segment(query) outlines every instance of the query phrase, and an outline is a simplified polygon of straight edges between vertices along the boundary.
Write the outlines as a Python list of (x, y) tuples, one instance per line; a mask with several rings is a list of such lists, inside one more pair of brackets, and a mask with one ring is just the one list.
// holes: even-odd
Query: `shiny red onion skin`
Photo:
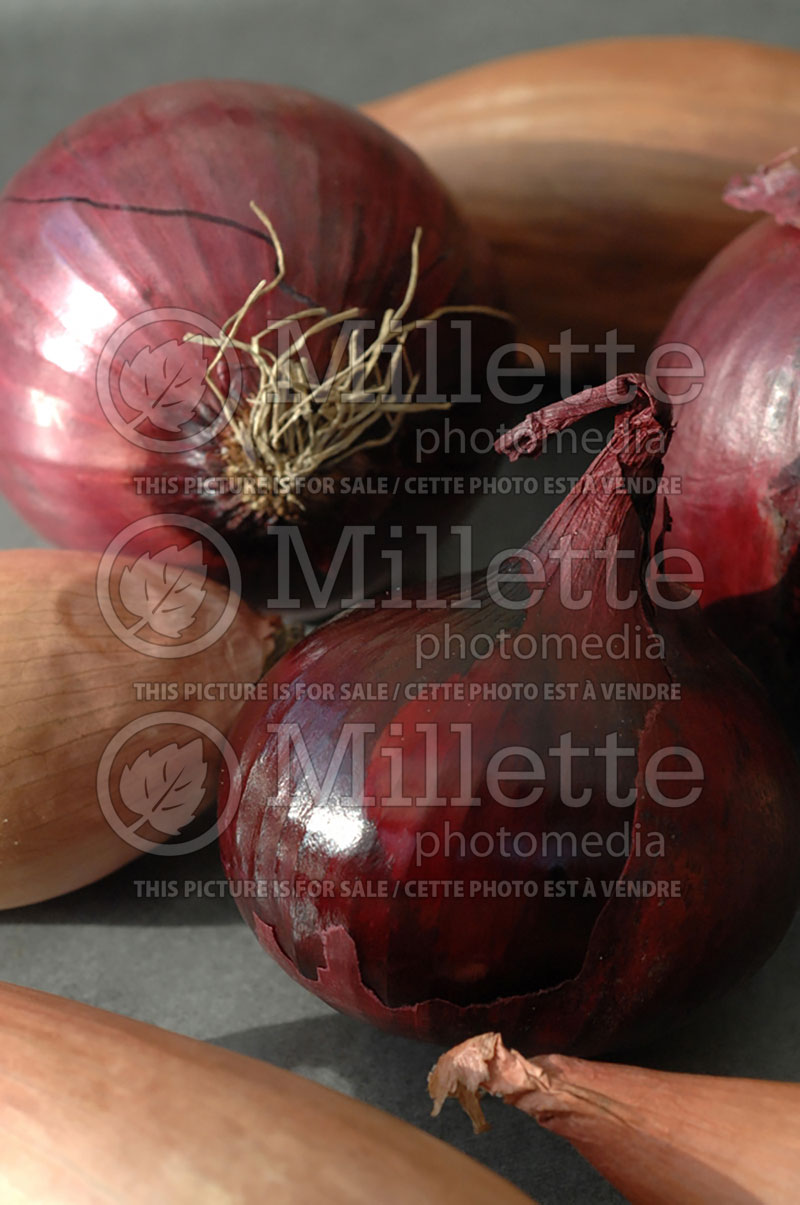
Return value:
[[(101, 549), (123, 527), (144, 515), (179, 509), (209, 523), (229, 537), (235, 549), (258, 564), (265, 559), (264, 523), (234, 497), (170, 497), (136, 494), (131, 477), (215, 475), (225, 471), (217, 443), (179, 456), (142, 451), (113, 430), (101, 411), (94, 382), (99, 357), (111, 333), (138, 313), (166, 307), (186, 308), (220, 324), (239, 308), (258, 280), (274, 275), (275, 255), (263, 227), (248, 206), (254, 199), (269, 216), (284, 246), (288, 278), (240, 329), (243, 336), (312, 302), (336, 312), (355, 305), (374, 318), (401, 301), (406, 287), (415, 226), (424, 228), (419, 285), (410, 317), (421, 317), (442, 304), (496, 304), (498, 298), (485, 247), (467, 228), (439, 184), (411, 151), (363, 116), (293, 89), (233, 81), (190, 81), (143, 91), (91, 114), (67, 129), (15, 176), (0, 199), (0, 391), (4, 437), (0, 487), (29, 523), (56, 545)], [(413, 473), (412, 418), (403, 437), (348, 466), (351, 472)], [(507, 324), (487, 316), (475, 323), (475, 362), (480, 372), (490, 351), (511, 337)], [(469, 428), (493, 424), (484, 406), (456, 407), (450, 420)], [(312, 561), (330, 556), (332, 533), (318, 528), (311, 536)], [(333, 518), (333, 536), (350, 517), (346, 500), (340, 500)], [(426, 412), (425, 423), (442, 422), (442, 413)], [(444, 379), (441, 392), (454, 392), (457, 383)], [(328, 362), (322, 345), (320, 371)]]
[(800, 311), (800, 230), (766, 218), (742, 234), (714, 259), (684, 298), (661, 337), (660, 344), (686, 343), (701, 355), (705, 372), (699, 397), (681, 404), (679, 394), (700, 379), (662, 380), (662, 386), (673, 398), (674, 435), (665, 459), (665, 474), (679, 478), (681, 489), (669, 497), (672, 528), (666, 535), (666, 547), (690, 550), (699, 560), (705, 577), (701, 603), (712, 627), (764, 682), (787, 723), (796, 731), (800, 691), (800, 557), (800, 366), (798, 318)]
[[(668, 613), (640, 602), (624, 613), (594, 606), (589, 614), (567, 613), (552, 586), (529, 611), (509, 612), (484, 597), (481, 610), (355, 610), (320, 629), (287, 654), (263, 679), (268, 701), (246, 704), (230, 737), (240, 763), (243, 787), (237, 814), (220, 841), (225, 872), (239, 886), (238, 905), (262, 946), (300, 983), (336, 1007), (394, 1032), (447, 1043), (494, 1026), (527, 1051), (554, 1049), (594, 1055), (648, 1039), (761, 964), (784, 932), (796, 906), (800, 857), (797, 766), (752, 677), (710, 632), (697, 609)], [(413, 668), (415, 637), (423, 631), (443, 639), (445, 622), (461, 633), (594, 631), (606, 639), (626, 622), (660, 632), (666, 651), (661, 659), (564, 661), (457, 658)], [(579, 681), (680, 683), (680, 700), (615, 704), (597, 701), (402, 701), (407, 682), (428, 682)], [(623, 857), (515, 856), (512, 851), (478, 859), (444, 851), (443, 824), (468, 838), (476, 831), (609, 833), (626, 820), (665, 837), (663, 854), (641, 849)], [(376, 725), (366, 740), (366, 787), (355, 810), (340, 803), (351, 787), (345, 771), (327, 802), (280, 770), (274, 724), (297, 724), (321, 777), (345, 722)], [(568, 499), (527, 547), (542, 552), (571, 530), (577, 547), (592, 549), (613, 516), (619, 548), (637, 551), (621, 568), (620, 595), (636, 581), (647, 531), (628, 502), (599, 496), (594, 501)], [(566, 809), (545, 751), (567, 731), (583, 746), (612, 731), (638, 751), (619, 779), (623, 790), (636, 787), (634, 809), (615, 809), (607, 802), (601, 758), (583, 759), (574, 784), (592, 792), (584, 809)], [(405, 748), (405, 794), (425, 795), (419, 723), (435, 724), (440, 796), (459, 796), (458, 745), (449, 725), (469, 722), (473, 737), (472, 785), (479, 807), (396, 806), (383, 751), (394, 744)], [(493, 798), (484, 775), (488, 757), (501, 748), (516, 745), (537, 749), (549, 770), (544, 795), (533, 807), (507, 809)], [(658, 806), (643, 787), (643, 768), (653, 752), (670, 745), (686, 745), (700, 757), (706, 775), (701, 801), (682, 809)], [(603, 898), (543, 898), (542, 883), (551, 880), (668, 880), (680, 883), (680, 895), (664, 898)], [(409, 882), (536, 881), (537, 897), (410, 898)], [(356, 682), (369, 686), (389, 685), (386, 701), (308, 700), (309, 687)], [(330, 898), (279, 894), (305, 877), (333, 884)], [(414, 839), (420, 829), (440, 836), (439, 854), (414, 866)], [(342, 885), (359, 881), (387, 885), (385, 898), (348, 898)], [(232, 785), (222, 773), (219, 807), (224, 808)]]

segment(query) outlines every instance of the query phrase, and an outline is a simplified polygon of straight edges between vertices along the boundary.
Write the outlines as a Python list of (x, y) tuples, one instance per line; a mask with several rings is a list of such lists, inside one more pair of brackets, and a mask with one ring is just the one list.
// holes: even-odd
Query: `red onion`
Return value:
[[(766, 684), (786, 721), (796, 730), (800, 707), (800, 574), (799, 543), (800, 373), (797, 317), (800, 307), (800, 173), (783, 156), (747, 181), (734, 180), (725, 197), (736, 208), (765, 210), (773, 215), (746, 230), (713, 260), (686, 295), (662, 334), (660, 345), (683, 344), (695, 360), (694, 373), (684, 352), (672, 352), (661, 363), (682, 366), (688, 376), (661, 382), (673, 405), (675, 432), (665, 462), (665, 473), (680, 479), (681, 491), (670, 498), (671, 525), (666, 547), (689, 551), (699, 561), (704, 578), (702, 601), (709, 623)], [(677, 557), (673, 569), (686, 568)]]
[[(459, 217), (445, 192), (412, 151), (363, 116), (292, 89), (243, 82), (197, 81), (150, 89), (97, 111), (63, 132), (12, 179), (0, 203), (0, 368), (4, 437), (0, 486), (26, 519), (51, 542), (75, 548), (99, 548), (134, 520), (165, 511), (192, 515), (222, 532), (242, 559), (246, 588), (257, 571), (274, 574), (275, 544), (266, 534), (285, 521), (300, 523), (313, 567), (327, 570), (345, 524), (374, 522), (393, 500), (395, 482), (433, 469), (451, 475), (470, 458), (472, 432), (497, 425), (485, 391), (487, 358), (511, 333), (502, 316), (468, 310), (496, 304), (496, 288), (484, 246)], [(365, 433), (348, 432), (344, 451), (312, 460), (289, 456), (287, 473), (333, 474), (335, 496), (279, 490), (256, 498), (197, 489), (198, 477), (221, 479), (274, 471), (257, 452), (247, 400), (254, 392), (255, 364), (228, 348), (210, 378), (223, 403), (240, 403), (236, 420), (202, 443), (223, 410), (203, 375), (214, 355), (184, 335), (220, 337), (219, 328), (242, 307), (259, 281), (279, 274), (278, 239), (286, 261), (283, 279), (251, 303), (236, 334), (244, 343), (267, 325), (311, 308), (334, 314), (356, 313), (377, 325), (363, 337), (370, 344), (387, 309), (403, 312), (405, 292), (413, 293), (403, 320), (412, 324), (446, 306), (465, 312), (437, 321), (438, 347), (424, 330), (409, 335), (401, 391), (414, 389), (414, 401), (452, 399), (452, 409), (420, 407), (393, 426), (385, 405)], [(465, 439), (466, 456), (416, 456), (415, 433), (422, 425), (440, 431), (446, 423)], [(327, 378), (341, 323), (312, 336), (306, 351), (320, 380)], [(378, 498), (342, 491), (341, 477), (389, 480)], [(395, 509), (411, 522), (413, 500), (401, 490)], [(262, 340), (262, 350), (281, 351), (277, 334)], [(319, 312), (298, 322), (306, 332), (321, 318)], [(299, 373), (302, 347), (292, 361)], [(419, 270), (410, 281), (416, 250)]]
[(538, 412), (497, 443), (502, 450), (535, 454), (548, 434), (610, 404), (621, 406), (611, 444), (524, 549), (502, 556), (470, 593), (448, 587), (436, 601), (392, 594), (339, 617), (298, 644), (262, 679), (262, 701), (245, 705), (232, 734), (241, 780), (221, 779), (220, 808), (240, 792), (235, 819), (221, 838), (223, 861), (245, 917), (262, 945), (296, 980), (335, 1006), (397, 1032), (449, 1042), (493, 1026), (527, 1050), (556, 1049), (598, 1053), (651, 1035), (756, 966), (775, 945), (795, 909), (800, 861), (797, 767), (751, 676), (710, 633), (687, 591), (658, 579), (644, 587), (646, 551), (665, 438), (643, 378), (628, 376)]

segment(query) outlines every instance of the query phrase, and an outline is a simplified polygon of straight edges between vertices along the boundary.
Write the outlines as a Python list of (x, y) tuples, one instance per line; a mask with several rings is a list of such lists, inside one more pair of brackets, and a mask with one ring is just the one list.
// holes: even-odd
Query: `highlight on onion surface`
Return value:
[[(681, 367), (685, 375), (661, 383), (672, 404), (675, 433), (666, 458), (666, 471), (680, 476), (684, 488), (670, 502), (672, 522), (665, 546), (694, 553), (704, 573), (702, 600), (709, 623), (766, 686), (797, 744), (800, 733), (800, 374), (797, 317), (800, 312), (800, 171), (783, 155), (748, 179), (733, 180), (725, 198), (735, 208), (770, 214), (727, 246), (692, 286), (663, 331), (661, 345), (689, 347), (692, 364), (683, 350), (664, 355), (662, 365)], [(673, 569), (684, 568), (677, 557)]]
[(261, 701), (246, 704), (230, 736), (240, 764), (235, 783), (222, 767), (219, 808), (238, 798), (234, 821), (221, 835), (222, 858), (240, 908), (262, 946), (300, 983), (336, 1007), (399, 1033), (450, 1042), (496, 1026), (526, 1052), (556, 1049), (594, 1054), (646, 1039), (758, 966), (781, 937), (797, 905), (800, 862), (799, 769), (754, 679), (708, 629), (690, 591), (660, 577), (646, 554), (668, 435), (644, 378), (633, 375), (542, 409), (497, 442), (509, 455), (537, 454), (545, 440), (589, 413), (617, 406), (614, 438), (527, 546), (500, 554), (485, 577), (445, 585), (436, 593), (390, 593), (339, 617), (299, 643), (266, 674)]
[[(399, 520), (412, 527), (421, 507), (408, 480), (432, 471), (449, 478), (491, 449), (500, 407), (486, 383), (490, 358), (512, 338), (486, 247), (461, 218), (441, 186), (410, 149), (361, 115), (294, 89), (234, 81), (190, 81), (154, 88), (118, 101), (76, 122), (22, 168), (0, 196), (0, 384), (5, 446), (0, 487), (25, 518), (51, 542), (70, 547), (99, 549), (130, 523), (163, 510), (166, 493), (172, 509), (206, 522), (225, 536), (241, 562), (245, 592), (257, 600), (274, 597), (280, 540), (271, 538), (282, 526), (299, 527), (312, 570), (328, 571), (347, 525)], [(455, 498), (442, 495), (436, 510), (446, 512)]]
[(496, 1096), (533, 1117), (545, 1128), (567, 1139), (635, 1205), (785, 1205), (795, 1205), (800, 1183), (800, 1084), (673, 1073), (594, 1062), (552, 1054), (528, 1061), (505, 1047), (499, 1033), (484, 1033), (445, 1053), (428, 1076), (435, 1117), (448, 1097), (455, 1097), (469, 1115), (476, 1133), (488, 1129), (479, 1100), (485, 1094)]

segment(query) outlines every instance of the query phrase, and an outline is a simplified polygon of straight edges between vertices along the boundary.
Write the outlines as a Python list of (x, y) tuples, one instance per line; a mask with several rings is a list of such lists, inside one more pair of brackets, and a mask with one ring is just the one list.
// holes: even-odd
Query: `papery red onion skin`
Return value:
[[(800, 231), (790, 220), (800, 221), (796, 171), (779, 160), (746, 182), (734, 181), (726, 198), (738, 207), (772, 209), (780, 221), (766, 218), (739, 236), (711, 262), (683, 299), (659, 340), (660, 345), (686, 344), (700, 357), (702, 375), (661, 379), (660, 385), (671, 402), (675, 431), (665, 459), (665, 473), (680, 481), (680, 490), (670, 497), (671, 529), (665, 537), (665, 547), (689, 550), (700, 562), (704, 581), (701, 601), (710, 624), (766, 685), (782, 716), (796, 734), (800, 702), (800, 426), (800, 360), (798, 353), (800, 301)], [(686, 366), (685, 353), (670, 353), (662, 363)], [(681, 401), (681, 393), (700, 386), (695, 400)], [(686, 564), (676, 560), (672, 568), (682, 570)]]
[[(91, 114), (62, 133), (11, 180), (0, 202), (0, 387), (4, 435), (0, 486), (28, 522), (53, 543), (76, 548), (101, 548), (127, 524), (150, 514), (177, 510), (209, 523), (225, 535), (244, 562), (245, 586), (258, 567), (267, 577), (275, 542), (265, 538), (266, 521), (237, 496), (183, 494), (185, 477), (225, 475), (218, 441), (180, 455), (141, 450), (113, 430), (100, 409), (95, 378), (101, 353), (113, 331), (140, 313), (172, 306), (193, 311), (219, 325), (238, 309), (261, 278), (272, 278), (277, 261), (268, 234), (248, 206), (252, 199), (268, 214), (284, 247), (288, 277), (246, 320), (239, 333), (246, 338), (273, 320), (314, 303), (336, 313), (355, 305), (373, 319), (403, 300), (415, 227), (423, 228), (419, 284), (409, 318), (421, 318), (442, 304), (497, 304), (498, 298), (485, 247), (469, 230), (438, 183), (411, 150), (361, 115), (293, 89), (234, 81), (192, 81), (146, 90)], [(414, 463), (413, 431), (419, 423), (440, 427), (445, 413), (428, 411), (407, 419), (398, 439), (337, 465), (337, 474), (406, 476), (432, 467)], [(308, 544), (313, 564), (326, 567), (342, 525), (365, 519), (363, 498), (340, 497), (309, 525)], [(483, 388), (487, 356), (510, 338), (509, 324), (488, 316), (472, 316), (476, 393)], [(448, 321), (440, 331), (443, 394), (458, 393), (460, 356)], [(456, 406), (446, 415), (455, 427), (496, 426), (491, 413), (477, 404)], [(178, 495), (136, 493), (134, 476), (179, 479)], [(325, 371), (332, 335), (313, 344), (320, 373)], [(202, 407), (183, 433), (191, 434), (208, 414)], [(372, 522), (387, 499), (373, 499), (366, 519)], [(440, 471), (457, 472), (456, 456)]]
[[(649, 1037), (759, 964), (780, 938), (796, 906), (800, 857), (797, 767), (752, 678), (712, 635), (697, 610), (657, 611), (641, 594), (633, 610), (566, 611), (551, 578), (541, 600), (528, 610), (507, 611), (483, 596), (481, 609), (352, 611), (322, 628), (288, 653), (263, 681), (269, 702), (246, 704), (231, 737), (241, 765), (241, 783), (221, 779), (220, 808), (232, 790), (242, 790), (237, 815), (221, 839), (223, 863), (238, 892), (239, 907), (261, 944), (296, 980), (336, 1007), (396, 1032), (448, 1043), (494, 1024), (526, 1050), (562, 1049), (596, 1055)], [(415, 638), (423, 632), (444, 641), (446, 623), (462, 634), (512, 632), (618, 633), (625, 621), (659, 633), (666, 644), (663, 659), (563, 661), (556, 653), (539, 663), (462, 655), (414, 669)], [(574, 549), (592, 550), (606, 533), (616, 550), (636, 553), (620, 563), (620, 595), (638, 583), (649, 520), (649, 508), (601, 490), (592, 498), (575, 490), (526, 547), (545, 556), (560, 535), (572, 532)], [(664, 849), (593, 858), (554, 851), (521, 857), (497, 847), (483, 858), (444, 849), (444, 821), (468, 841), (475, 832), (601, 832), (620, 829), (623, 817), (664, 836)], [(546, 753), (567, 732), (582, 747), (613, 731), (638, 754), (621, 776), (621, 790), (636, 790), (634, 815), (609, 806), (600, 757), (586, 758), (575, 773), (575, 790), (588, 785), (592, 796), (582, 809), (566, 808)], [(375, 725), (366, 739), (366, 777), (362, 791), (346, 761), (327, 799), (279, 762), (279, 725), (297, 724), (321, 780), (345, 723)], [(518, 681), (572, 681), (593, 681), (599, 701), (405, 701), (403, 692), (410, 682), (486, 685)], [(472, 733), (471, 789), (481, 806), (399, 805), (390, 780), (386, 749), (404, 748), (404, 795), (430, 799), (419, 724), (436, 724), (437, 794), (453, 802), (462, 794), (458, 740), (449, 725), (468, 723)], [(654, 751), (686, 744), (701, 758), (706, 780), (700, 802), (680, 809), (658, 806), (644, 788), (643, 769)], [(486, 782), (487, 761), (499, 748), (534, 747), (548, 766), (545, 794), (533, 809), (501, 807)], [(676, 880), (681, 893), (670, 898), (602, 898), (544, 898), (544, 882)], [(619, 442), (589, 471), (620, 481), (658, 472), (658, 464)], [(601, 683), (679, 683), (680, 700), (611, 704), (602, 701)], [(536, 882), (536, 898), (469, 896), (471, 882)], [(466, 896), (417, 898), (410, 892), (457, 880), (467, 883)], [(347, 701), (340, 686), (352, 682), (389, 691), (383, 700)], [(420, 830), (439, 836), (439, 853), (415, 866), (415, 837)], [(539, 438), (549, 415), (566, 415), (570, 402), (535, 414), (527, 451)], [(574, 590), (599, 585), (594, 568), (578, 574)], [(352, 884), (360, 881), (384, 896), (354, 899)], [(310, 895), (307, 880), (330, 884), (328, 896)], [(308, 694), (328, 684), (334, 695), (321, 703)], [(506, 788), (519, 801), (528, 787)], [(356, 807), (342, 802), (353, 790)]]

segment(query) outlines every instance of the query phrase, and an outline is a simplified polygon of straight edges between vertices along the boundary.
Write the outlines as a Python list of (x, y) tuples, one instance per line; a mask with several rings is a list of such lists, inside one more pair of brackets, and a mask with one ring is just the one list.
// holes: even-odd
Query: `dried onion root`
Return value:
[(455, 1097), (469, 1115), (476, 1133), (488, 1129), (479, 1100), (484, 1093), (498, 1096), (566, 1139), (635, 1205), (793, 1205), (800, 1197), (800, 1085), (744, 1079), (671, 1073), (550, 1055), (529, 1060), (505, 1048), (499, 1034), (485, 1033), (453, 1048), (438, 1061), (427, 1081), (437, 1116), (446, 1098)]
[[(271, 280), (260, 280), (240, 307), (223, 325), (219, 339), (191, 333), (185, 340), (218, 348), (205, 377), (222, 410), (231, 404), (214, 381), (214, 372), (229, 347), (245, 354), (258, 375), (257, 387), (243, 398), (245, 416), (230, 418), (230, 436), (223, 448), (228, 476), (234, 479), (252, 472), (271, 474), (279, 489), (273, 497), (253, 499), (254, 508), (288, 516), (304, 508), (302, 499), (292, 490), (292, 480), (336, 465), (353, 454), (390, 443), (409, 411), (450, 409), (451, 401), (424, 402), (414, 397), (421, 375), (413, 373), (405, 345), (410, 334), (450, 313), (477, 313), (507, 319), (509, 315), (490, 306), (440, 306), (422, 319), (405, 321), (418, 287), (422, 227), (417, 227), (412, 241), (408, 284), (398, 308), (386, 308), (373, 340), (366, 342), (360, 329), (340, 333), (331, 358), (332, 371), (321, 381), (317, 380), (308, 350), (308, 340), (359, 319), (363, 313), (357, 306), (331, 315), (323, 306), (305, 308), (269, 323), (245, 342), (235, 336), (252, 308), (280, 285), (287, 271), (281, 240), (268, 216), (251, 200), (250, 207), (268, 231), (276, 253), (276, 271)], [(304, 321), (312, 322), (277, 353), (264, 344), (279, 333)]]

